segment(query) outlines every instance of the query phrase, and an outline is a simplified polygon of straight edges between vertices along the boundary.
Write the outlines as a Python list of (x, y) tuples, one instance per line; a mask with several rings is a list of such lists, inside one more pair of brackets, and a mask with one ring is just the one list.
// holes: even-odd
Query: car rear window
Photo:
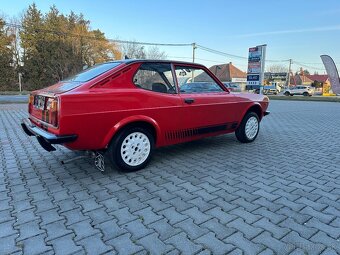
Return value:
[(86, 82), (93, 79), (98, 76), (116, 67), (122, 63), (120, 62), (107, 62), (109, 63), (104, 63), (96, 65), (81, 72), (64, 80), (63, 82), (80, 82), (78, 83)]

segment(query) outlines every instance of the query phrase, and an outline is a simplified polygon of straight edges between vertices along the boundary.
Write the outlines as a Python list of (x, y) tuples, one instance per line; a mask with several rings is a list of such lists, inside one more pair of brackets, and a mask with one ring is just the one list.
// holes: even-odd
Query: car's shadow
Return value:
[[(159, 169), (163, 169), (174, 164), (174, 162), (184, 162), (189, 159), (198, 160), (205, 157), (207, 158), (212, 157), (216, 154), (214, 153), (223, 151), (224, 155), (235, 149), (235, 147), (241, 145), (232, 134), (221, 135), (221, 136), (205, 138), (198, 140), (159, 148), (155, 149), (153, 157), (146, 168), (139, 171), (146, 171), (150, 170), (154, 171)], [(101, 175), (103, 174), (108, 175), (127, 174), (124, 172), (111, 165), (107, 157), (105, 161), (105, 172), (100, 172), (95, 166), (94, 159), (89, 156), (88, 157), (80, 158), (65, 164), (60, 163), (67, 169), (70, 174), (74, 174), (79, 173), (80, 170), (92, 175), (97, 173)], [(70, 159), (85, 155), (85, 153), (72, 151), (60, 146), (57, 149), (58, 158), (60, 162), (69, 160)]]

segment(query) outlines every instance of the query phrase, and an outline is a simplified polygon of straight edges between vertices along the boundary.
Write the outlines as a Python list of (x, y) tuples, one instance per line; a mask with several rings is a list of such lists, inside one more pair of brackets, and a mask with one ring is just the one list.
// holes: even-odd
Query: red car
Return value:
[(185, 142), (206, 137), (235, 132), (237, 139), (243, 143), (253, 142), (259, 133), (259, 124), (264, 115), (270, 114), (267, 110), (269, 102), (267, 96), (252, 94), (231, 94), (225, 86), (204, 66), (197, 64), (183, 62), (151, 60), (121, 60), (96, 65), (68, 79), (41, 90), (35, 91), (30, 95), (28, 109), (30, 118), (22, 120), (22, 127), (29, 136), (36, 136), (42, 147), (48, 151), (55, 151), (54, 144), (61, 144), (72, 150), (94, 151), (109, 158), (111, 162), (123, 170), (132, 171), (144, 168), (150, 159), (154, 148)]

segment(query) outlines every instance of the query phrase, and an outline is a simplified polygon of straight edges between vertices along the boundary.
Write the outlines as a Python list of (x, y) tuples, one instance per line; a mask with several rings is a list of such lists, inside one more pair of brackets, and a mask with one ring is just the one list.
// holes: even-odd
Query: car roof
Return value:
[(105, 63), (116, 62), (128, 64), (135, 63), (156, 63), (154, 62), (161, 63), (167, 63), (178, 64), (193, 65), (202, 67), (206, 67), (204, 65), (196, 63), (191, 62), (179, 61), (171, 60), (167, 60), (149, 59), (123, 59), (125, 60), (121, 60), (109, 61)]

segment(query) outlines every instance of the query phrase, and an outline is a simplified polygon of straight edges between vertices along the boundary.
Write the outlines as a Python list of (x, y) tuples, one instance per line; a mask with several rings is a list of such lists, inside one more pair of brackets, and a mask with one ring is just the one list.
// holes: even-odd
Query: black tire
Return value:
[[(109, 147), (108, 152), (108, 156), (111, 162), (120, 169), (124, 171), (129, 172), (136, 171), (145, 168), (148, 163), (151, 159), (154, 148), (154, 142), (155, 140), (153, 136), (147, 129), (139, 127), (132, 127), (123, 130), (117, 134), (114, 138)], [(140, 137), (144, 139), (148, 139), (149, 145), (149, 152), (145, 160), (143, 160), (138, 164), (134, 165), (133, 159), (130, 158), (131, 165), (127, 163), (128, 159), (123, 160), (122, 154), (125, 152), (122, 152), (123, 148), (123, 143), (127, 141), (132, 134), (136, 135), (141, 133)], [(130, 151), (128, 152), (134, 151), (134, 153), (139, 153), (142, 146), (138, 143), (133, 145), (125, 145), (130, 148), (125, 149)], [(144, 140), (140, 141), (143, 142)]]
[(303, 95), (304, 96), (306, 97), (310, 95), (309, 94), (308, 92), (304, 92)]
[(290, 92), (287, 91), (283, 94), (286, 96), (290, 96), (291, 95)]
[[(236, 130), (235, 133), (237, 139), (242, 143), (248, 143), (253, 142), (256, 138), (259, 132), (260, 127), (260, 123), (259, 118), (257, 114), (253, 112), (248, 112), (244, 117), (239, 126)], [(256, 134), (251, 136), (251, 137), (248, 136), (246, 130), (246, 125), (249, 119), (255, 120), (256, 118), (257, 124), (257, 129)]]

